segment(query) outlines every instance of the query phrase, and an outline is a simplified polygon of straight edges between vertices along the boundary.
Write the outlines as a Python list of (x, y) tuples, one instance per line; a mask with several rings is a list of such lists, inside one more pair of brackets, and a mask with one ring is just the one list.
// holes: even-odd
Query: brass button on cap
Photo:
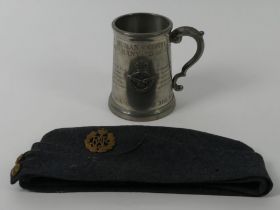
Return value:
[(19, 163), (16, 163), (14, 167), (12, 168), (11, 173), (12, 176), (15, 176), (19, 173), (20, 169), (21, 168)]
[(20, 161), (22, 160), (23, 156), (23, 154), (21, 154), (16, 160), (15, 162), (15, 166), (12, 168), (11, 173), (12, 176), (16, 176), (19, 172), (21, 168)]

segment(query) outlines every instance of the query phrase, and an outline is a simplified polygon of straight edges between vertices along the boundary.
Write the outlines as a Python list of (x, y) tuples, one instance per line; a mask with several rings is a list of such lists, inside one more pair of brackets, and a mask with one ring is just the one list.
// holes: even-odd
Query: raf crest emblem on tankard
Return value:
[(144, 57), (140, 57), (131, 62), (130, 68), (127, 76), (129, 80), (132, 84), (136, 91), (142, 92), (146, 92), (150, 90), (155, 83), (156, 78), (155, 74), (153, 70), (152, 62), (146, 58)]

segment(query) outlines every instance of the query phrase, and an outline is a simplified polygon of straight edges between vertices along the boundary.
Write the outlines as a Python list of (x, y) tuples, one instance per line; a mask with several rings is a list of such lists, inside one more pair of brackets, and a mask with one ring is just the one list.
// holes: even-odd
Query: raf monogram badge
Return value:
[(101, 128), (96, 131), (92, 131), (92, 132), (88, 134), (85, 140), (85, 146), (90, 152), (97, 153), (101, 153), (106, 152), (112, 150), (115, 144), (115, 137), (113, 133), (106, 130), (107, 129)]

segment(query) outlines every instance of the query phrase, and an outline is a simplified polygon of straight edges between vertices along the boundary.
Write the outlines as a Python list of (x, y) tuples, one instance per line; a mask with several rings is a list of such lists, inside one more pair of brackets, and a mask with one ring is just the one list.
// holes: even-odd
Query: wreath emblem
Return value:
[(85, 144), (85, 146), (90, 152), (95, 153), (101, 153), (106, 152), (112, 150), (115, 144), (115, 137), (113, 133), (103, 128), (101, 128), (96, 131), (92, 131), (92, 132), (88, 134), (84, 142)]
[(139, 92), (148, 92), (153, 86), (155, 84), (156, 78), (153, 72), (152, 62), (148, 59), (144, 57), (140, 57), (133, 61), (131, 64), (129, 72), (127, 76), (131, 83), (134, 88)]

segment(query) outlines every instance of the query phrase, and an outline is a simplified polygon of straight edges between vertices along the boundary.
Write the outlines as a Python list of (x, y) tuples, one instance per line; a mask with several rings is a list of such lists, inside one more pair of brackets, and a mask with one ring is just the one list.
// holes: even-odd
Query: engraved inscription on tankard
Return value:
[[(121, 16), (115, 19), (112, 24), (114, 32), (113, 76), (112, 91), (109, 100), (109, 107), (112, 112), (118, 116), (127, 120), (142, 121), (156, 120), (165, 116), (172, 112), (175, 106), (175, 100), (173, 90), (179, 91), (183, 89), (183, 86), (177, 84), (177, 78), (185, 76), (186, 72), (201, 56), (204, 49), (203, 32), (187, 26), (180, 27), (172, 31), (172, 22), (167, 18), (161, 15), (146, 13), (134, 13)], [(194, 38), (197, 43), (197, 50), (194, 56), (182, 67), (182, 71), (172, 78), (171, 67), (170, 42), (178, 43), (181, 42), (183, 36), (189, 36)]]

